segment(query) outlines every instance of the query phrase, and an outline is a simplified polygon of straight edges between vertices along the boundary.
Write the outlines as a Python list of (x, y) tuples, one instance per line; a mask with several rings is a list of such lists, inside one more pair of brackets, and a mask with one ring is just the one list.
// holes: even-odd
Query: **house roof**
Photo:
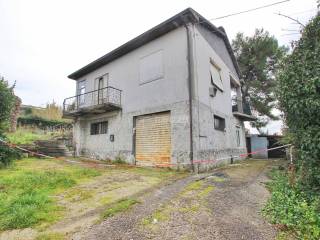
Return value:
[(188, 8), (156, 26), (140, 35), (117, 48), (92, 62), (78, 70), (69, 75), (68, 77), (75, 80), (87, 74), (128, 53), (159, 37), (171, 31), (188, 23), (196, 23), (200, 24), (207, 29), (223, 39), (229, 53), (238, 75), (240, 75), (240, 73), (238, 65), (226, 33), (222, 27), (216, 28), (212, 23), (207, 20), (194, 10), (192, 8)]

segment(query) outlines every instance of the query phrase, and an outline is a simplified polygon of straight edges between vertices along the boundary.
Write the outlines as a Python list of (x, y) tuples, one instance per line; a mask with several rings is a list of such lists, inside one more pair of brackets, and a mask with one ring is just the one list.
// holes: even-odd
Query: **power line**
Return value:
[(238, 12), (233, 13), (226, 15), (215, 18), (209, 19), (209, 21), (216, 20), (229, 17), (245, 13), (261, 9), (269, 7), (280, 4), (291, 1), (289, 0), (283, 0), (285, 1), (274, 2), (276, 3), (269, 4), (254, 8)]

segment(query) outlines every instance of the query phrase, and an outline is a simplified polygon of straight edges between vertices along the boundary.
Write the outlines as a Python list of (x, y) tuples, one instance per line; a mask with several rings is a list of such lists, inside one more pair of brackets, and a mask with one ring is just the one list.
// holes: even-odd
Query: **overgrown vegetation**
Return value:
[[(8, 129), (12, 109), (15, 103), (16, 98), (13, 92), (14, 86), (9, 86), (8, 82), (4, 80), (1, 76), (0, 81), (0, 139), (5, 140), (4, 132)], [(5, 144), (1, 142), (0, 143), (0, 168), (4, 166), (8, 166), (12, 161), (12, 160), (20, 157), (20, 153), (16, 150), (12, 149)]]
[(299, 187), (289, 185), (288, 175), (284, 172), (276, 171), (272, 175), (272, 180), (268, 185), (268, 186), (272, 193), (271, 198), (263, 210), (264, 215), (274, 224), (282, 225), (282, 229), (291, 231), (298, 239), (320, 239), (320, 214), (319, 210), (320, 204), (320, 198), (313, 195), (309, 195), (301, 190)]
[(54, 199), (51, 197), (53, 194), (73, 186), (79, 181), (83, 179), (97, 176), (101, 174), (97, 170), (84, 168), (76, 166), (66, 166), (63, 168), (58, 168), (50, 169), (49, 165), (47, 169), (42, 167), (36, 168), (38, 162), (47, 160), (28, 159), (17, 162), (12, 167), (0, 171), (0, 230), (3, 230), (30, 227), (42, 222), (52, 222), (58, 219), (62, 212), (56, 204)]
[(297, 151), (297, 162), (299, 173), (299, 181), (306, 188), (314, 192), (320, 192), (320, 110), (320, 41), (320, 16), (319, 14), (304, 28), (301, 39), (297, 43), (291, 55), (286, 59), (282, 65), (282, 69), (279, 75), (279, 86), (278, 95), (280, 106), (284, 113), (288, 130)]
[(320, 52), (320, 16), (319, 12), (307, 25), (302, 31), (302, 38), (294, 44), (293, 52), (282, 62), (278, 78), (279, 81), (277, 93), (280, 107), (284, 113), (288, 136), (286, 140), (294, 144), (295, 153), (294, 168), (291, 165), (291, 170), (286, 174), (277, 174), (271, 184), (272, 196), (265, 209), (265, 213), (273, 223), (281, 224), (294, 232), (298, 239), (320, 239), (320, 130)]
[(14, 132), (7, 133), (7, 137), (10, 142), (10, 143), (17, 144), (30, 144), (37, 140), (46, 140), (51, 138), (55, 134), (46, 133), (48, 134), (43, 133), (43, 131), (39, 132), (41, 131), (32, 130), (24, 128), (19, 128)]
[(21, 111), (18, 119), (18, 123), (19, 127), (30, 127), (48, 130), (61, 129), (71, 129), (72, 125), (70, 120), (64, 119), (62, 117), (63, 113), (62, 108), (53, 101), (52, 103), (48, 103), (45, 108), (30, 106), (24, 106), (23, 110)]

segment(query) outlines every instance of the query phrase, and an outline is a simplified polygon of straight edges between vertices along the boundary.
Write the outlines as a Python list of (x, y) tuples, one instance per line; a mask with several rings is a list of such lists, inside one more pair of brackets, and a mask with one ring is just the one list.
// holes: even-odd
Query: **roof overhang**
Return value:
[(223, 28), (219, 27), (219, 28), (216, 27), (198, 13), (191, 8), (188, 8), (174, 16), (149, 30), (101, 57), (69, 75), (68, 77), (72, 79), (76, 80), (91, 72), (128, 53), (161, 36), (177, 28), (185, 25), (189, 23), (196, 23), (200, 24), (205, 27), (224, 40), (225, 43), (234, 65), (238, 75), (240, 76), (240, 71), (227, 36)]

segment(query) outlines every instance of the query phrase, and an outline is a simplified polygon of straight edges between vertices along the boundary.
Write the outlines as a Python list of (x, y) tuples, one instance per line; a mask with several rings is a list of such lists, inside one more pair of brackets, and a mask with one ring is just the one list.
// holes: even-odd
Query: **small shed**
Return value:
[(276, 147), (284, 145), (280, 142), (282, 136), (276, 135), (251, 134), (246, 137), (247, 149), (248, 153), (253, 153), (249, 155), (249, 157), (261, 159), (276, 158), (283, 158), (287, 155), (284, 148), (276, 149), (271, 151), (267, 151), (265, 150)]

